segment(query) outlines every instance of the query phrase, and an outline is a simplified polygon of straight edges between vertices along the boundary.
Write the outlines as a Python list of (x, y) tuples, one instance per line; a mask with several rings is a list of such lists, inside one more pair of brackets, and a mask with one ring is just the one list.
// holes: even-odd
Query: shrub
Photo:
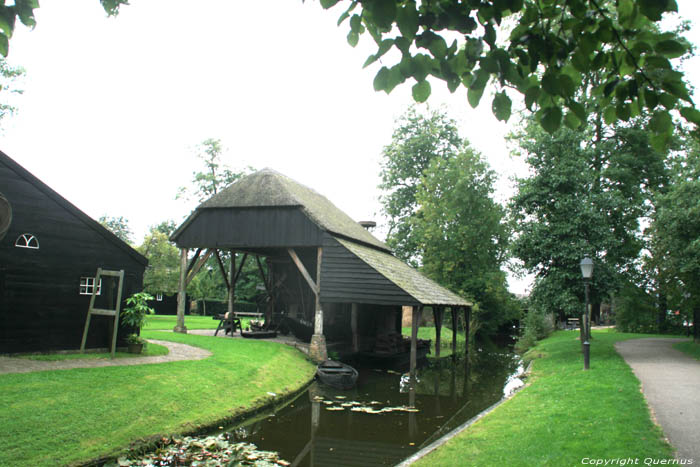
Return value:
[(532, 307), (524, 313), (526, 314), (521, 321), (521, 334), (516, 343), (515, 348), (517, 352), (522, 353), (535, 345), (537, 341), (547, 337), (554, 330), (553, 318), (551, 314), (538, 307)]

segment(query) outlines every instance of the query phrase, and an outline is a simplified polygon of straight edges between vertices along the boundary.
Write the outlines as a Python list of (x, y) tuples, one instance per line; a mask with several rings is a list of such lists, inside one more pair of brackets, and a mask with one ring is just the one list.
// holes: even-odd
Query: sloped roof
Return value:
[[(242, 178), (215, 195), (200, 205), (197, 210), (206, 209), (229, 208), (264, 207), (300, 207), (308, 217), (320, 227), (328, 232), (376, 247), (386, 251), (390, 251), (387, 245), (380, 241), (359, 224), (338, 208), (325, 197), (313, 190), (293, 180), (286, 176), (268, 168)], [(196, 215), (196, 211), (178, 230), (182, 229)], [(177, 230), (172, 237), (177, 237)]]
[(83, 212), (15, 161), (4, 153), (0, 151), (0, 162), (5, 164), (19, 176), (23, 178), (59, 205), (79, 219), (90, 228), (95, 231), (115, 246), (122, 250), (138, 262), (145, 266), (149, 263), (146, 258), (104, 226)]
[(425, 305), (468, 306), (473, 305), (469, 302), (433, 281), (399, 259), (388, 253), (336, 237), (336, 240), (351, 252), (381, 274), (413, 297), (419, 302)]

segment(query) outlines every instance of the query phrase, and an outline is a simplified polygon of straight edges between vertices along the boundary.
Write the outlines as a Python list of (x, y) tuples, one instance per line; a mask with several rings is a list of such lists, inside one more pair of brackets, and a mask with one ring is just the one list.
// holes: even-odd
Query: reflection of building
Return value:
[[(0, 206), (0, 224), (7, 223), (6, 229), (0, 225), (0, 232), (6, 231), (4, 237), (0, 234), (0, 353), (7, 353), (79, 348), (91, 294), (96, 287), (99, 295), (97, 303), (116, 301), (115, 283), (105, 276), (97, 285), (94, 280), (97, 268), (125, 271), (124, 298), (141, 289), (143, 273), (148, 261), (128, 245), (66, 200), (7, 156), (0, 151), (0, 198), (5, 200)], [(112, 318), (99, 316), (93, 318), (86, 347), (110, 347)], [(127, 330), (120, 330), (118, 336), (122, 340)], [(114, 308), (113, 304), (102, 307)]]
[[(170, 237), (181, 248), (182, 264), (187, 270), (181, 288), (204, 261), (213, 255), (219, 259), (220, 268), (226, 275), (230, 294), (235, 287), (235, 263), (227, 274), (220, 259), (219, 250), (231, 250), (241, 253), (243, 258), (255, 256), (266, 283), (270, 315), (284, 315), (293, 331), (311, 341), (311, 353), (320, 360), (326, 356), (326, 340), (330, 350), (343, 347), (356, 352), (375, 349), (378, 336), (401, 333), (401, 306), (421, 307), (425, 305), (459, 307), (469, 307), (470, 303), (435, 283), (393, 256), (389, 248), (321, 195), (274, 171), (266, 169), (239, 180), (202, 204)], [(187, 267), (187, 251), (196, 248), (197, 264), (193, 259)], [(259, 258), (264, 258), (265, 268)]]

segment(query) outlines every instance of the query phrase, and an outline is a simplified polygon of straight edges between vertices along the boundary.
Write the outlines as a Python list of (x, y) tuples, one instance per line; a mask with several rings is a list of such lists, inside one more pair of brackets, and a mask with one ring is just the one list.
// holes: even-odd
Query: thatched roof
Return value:
[(225, 208), (266, 207), (300, 207), (310, 219), (323, 229), (331, 233), (358, 241), (381, 249), (386, 251), (390, 251), (386, 245), (375, 237), (359, 224), (334, 205), (325, 197), (313, 190), (271, 169), (262, 169), (235, 182), (200, 205), (196, 210)]
[(472, 304), (428, 278), (399, 259), (388, 253), (360, 245), (354, 242), (336, 238), (342, 245), (374, 269), (424, 305), (472, 306)]

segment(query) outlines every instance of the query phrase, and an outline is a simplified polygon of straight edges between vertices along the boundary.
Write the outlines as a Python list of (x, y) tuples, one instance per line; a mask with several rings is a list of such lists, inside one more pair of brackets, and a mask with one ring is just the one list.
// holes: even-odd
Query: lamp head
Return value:
[(581, 260), (580, 265), (582, 275), (584, 279), (591, 279), (593, 272), (594, 264), (592, 259), (587, 256)]

